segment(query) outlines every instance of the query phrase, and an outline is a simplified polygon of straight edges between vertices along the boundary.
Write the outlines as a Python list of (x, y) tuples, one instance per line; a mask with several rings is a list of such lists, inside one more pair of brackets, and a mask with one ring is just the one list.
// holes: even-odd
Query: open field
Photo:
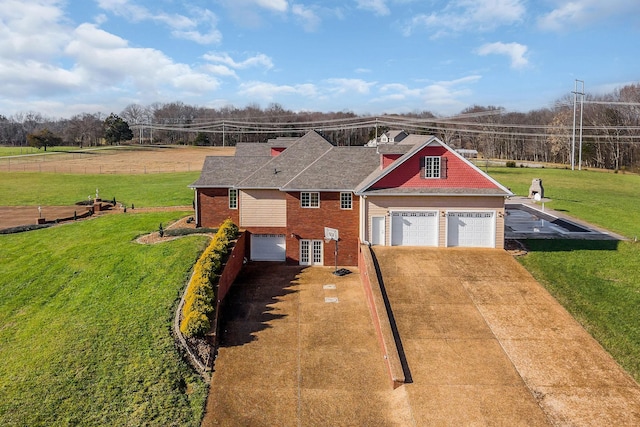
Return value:
[(546, 197), (551, 199), (546, 206), (609, 229), (631, 239), (620, 243), (616, 251), (604, 250), (595, 242), (581, 241), (528, 241), (529, 254), (519, 260), (613, 356), (636, 380), (640, 381), (640, 284), (640, 243), (633, 242), (636, 235), (640, 238), (640, 176), (586, 171), (506, 168), (490, 169), (490, 174), (519, 195), (527, 195), (532, 178), (542, 178)]
[(200, 172), (188, 172), (153, 174), (115, 175), (86, 175), (27, 172), (15, 173), (0, 172), (0, 206), (53, 206), (72, 205), (77, 202), (87, 200), (89, 196), (94, 197), (97, 188), (102, 199), (109, 200), (115, 197), (118, 203), (133, 204), (137, 207), (164, 206), (192, 206), (193, 190), (187, 187), (198, 178)]
[(86, 221), (31, 232), (0, 236), (0, 358), (0, 425), (112, 425), (199, 426), (208, 386), (191, 371), (177, 352), (170, 334), (172, 313), (194, 262), (206, 243), (206, 238), (195, 236), (155, 245), (141, 245), (134, 242), (136, 236), (156, 230), (160, 223), (166, 224), (185, 213), (130, 214), (110, 215)]
[(80, 149), (76, 146), (63, 146), (49, 147), (46, 151), (29, 146), (20, 147), (10, 146), (0, 146), (0, 157), (10, 156), (29, 155), (42, 155), (54, 152), (63, 152), (74, 151)]
[(46, 155), (41, 149), (38, 154), (13, 157), (6, 155), (0, 158), (0, 172), (45, 172), (75, 174), (145, 174), (171, 172), (187, 172), (200, 171), (206, 155), (233, 155), (235, 147), (156, 146), (115, 146), (94, 148), (78, 149), (66, 152), (47, 151)]

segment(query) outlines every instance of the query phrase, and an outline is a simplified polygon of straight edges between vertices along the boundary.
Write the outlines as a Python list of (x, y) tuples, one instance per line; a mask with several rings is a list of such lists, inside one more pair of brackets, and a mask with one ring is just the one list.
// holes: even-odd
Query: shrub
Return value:
[(506, 167), (511, 168), (515, 168), (516, 166), (516, 162), (514, 161), (507, 161), (506, 163)]
[(180, 326), (180, 330), (184, 335), (189, 337), (198, 336), (202, 336), (210, 329), (211, 325), (209, 318), (206, 314), (195, 311), (192, 311), (186, 314)]
[(226, 220), (217, 231), (212, 240), (195, 264), (192, 278), (187, 288), (180, 327), (181, 332), (189, 337), (204, 335), (210, 328), (209, 316), (213, 314), (215, 309), (217, 283), (222, 267), (223, 260), (229, 249), (230, 243), (237, 236), (238, 228), (231, 220)]

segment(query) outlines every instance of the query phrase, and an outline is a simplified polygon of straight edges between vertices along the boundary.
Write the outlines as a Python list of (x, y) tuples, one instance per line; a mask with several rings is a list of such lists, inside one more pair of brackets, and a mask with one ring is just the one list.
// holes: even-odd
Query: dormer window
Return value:
[(438, 156), (427, 156), (423, 158), (422, 177), (426, 179), (433, 179), (446, 178), (446, 157)]

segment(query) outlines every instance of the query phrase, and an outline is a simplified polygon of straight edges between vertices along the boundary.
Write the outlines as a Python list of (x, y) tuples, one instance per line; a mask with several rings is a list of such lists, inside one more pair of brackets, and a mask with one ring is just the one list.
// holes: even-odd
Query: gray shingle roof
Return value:
[(334, 147), (332, 144), (316, 132), (310, 132), (292, 144), (284, 151), (279, 155), (270, 159), (262, 168), (256, 170), (252, 173), (247, 175), (245, 179), (238, 183), (238, 187), (247, 188), (280, 188), (295, 177), (312, 163)]
[(188, 187), (234, 187), (244, 178), (267, 163), (272, 158), (269, 156), (250, 156), (242, 157), (220, 156), (208, 156), (205, 160), (201, 174), (198, 180)]
[(352, 190), (380, 164), (379, 156), (374, 147), (333, 147), (303, 170), (291, 180), (284, 185), (283, 189), (288, 190)]

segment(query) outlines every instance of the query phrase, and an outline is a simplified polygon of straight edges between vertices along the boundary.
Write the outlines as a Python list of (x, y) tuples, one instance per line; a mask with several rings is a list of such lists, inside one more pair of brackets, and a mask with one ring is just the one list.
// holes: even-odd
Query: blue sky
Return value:
[(85, 112), (119, 113), (129, 104), (144, 105), (180, 101), (191, 105), (212, 107), (280, 104), (289, 110), (351, 111), (357, 114), (373, 114), (430, 111), (441, 116), (454, 114), (474, 104), (501, 106), (512, 112), (547, 107), (573, 90), (575, 79), (584, 80), (587, 93), (604, 93), (640, 80), (640, 2), (629, 0), (451, 0), (296, 0), (0, 0), (0, 114), (8, 116), (33, 110), (55, 119)]

